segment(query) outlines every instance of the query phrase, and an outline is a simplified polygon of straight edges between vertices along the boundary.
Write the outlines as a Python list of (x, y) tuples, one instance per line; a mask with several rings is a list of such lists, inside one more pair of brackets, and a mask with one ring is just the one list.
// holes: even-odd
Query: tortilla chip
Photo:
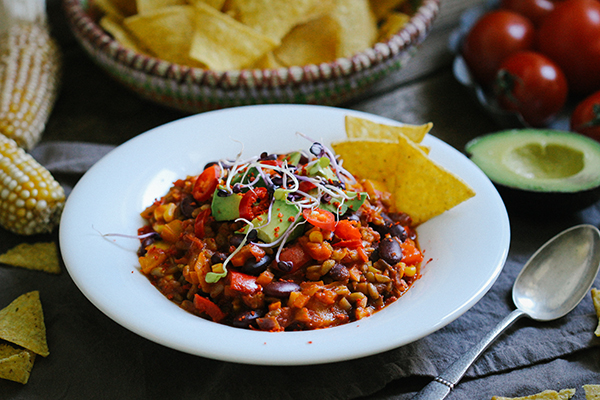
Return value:
[(600, 337), (600, 291), (595, 288), (592, 288), (591, 293), (597, 317), (598, 317), (599, 321), (598, 325), (594, 333), (598, 337)]
[(196, 25), (193, 34), (190, 52), (190, 57), (204, 64), (210, 69), (218, 71), (240, 69), (252, 65), (262, 56), (276, 47), (279, 43), (259, 33), (247, 26), (203, 3), (199, 3), (195, 6), (196, 12)]
[(157, 10), (159, 10), (165, 7), (180, 5), (186, 5), (188, 1), (184, 0), (136, 0), (137, 9), (139, 14), (143, 14)]
[(137, 13), (137, 9), (135, 0), (94, 0), (93, 4), (97, 6), (105, 15), (109, 15), (118, 21), (122, 21), (126, 17), (133, 15)]
[(48, 356), (49, 352), (46, 340), (46, 331), (43, 313), (38, 291), (33, 291), (20, 296), (2, 310), (0, 310), (0, 339), (13, 343), (30, 350), (44, 357)]
[(383, 140), (379, 141), (365, 140), (352, 140), (332, 143), (332, 147), (335, 152), (342, 157), (343, 162), (342, 166), (357, 177), (364, 179), (370, 179), (381, 182), (391, 191), (396, 187), (397, 174), (389, 172), (395, 168), (398, 150), (396, 142)]
[(269, 37), (273, 40), (279, 42), (291, 31), (293, 27), (329, 13), (333, 8), (334, 0), (297, 0), (293, 1), (281, 0), (231, 0), (227, 6), (226, 11), (237, 20), (251, 27), (262, 34)]
[(318, 64), (334, 60), (339, 41), (338, 36), (339, 27), (335, 20), (328, 16), (322, 17), (297, 26), (287, 35), (283, 39), (280, 47), (274, 50), (274, 55), (284, 66), (301, 66), (309, 64)]
[(432, 122), (421, 125), (417, 125), (403, 124), (398, 126), (378, 123), (367, 119), (349, 115), (345, 116), (345, 126), (347, 137), (353, 139), (371, 139), (378, 140), (383, 139), (385, 140), (396, 141), (400, 135), (404, 135), (410, 140), (415, 143), (420, 143), (433, 126)]
[(102, 28), (110, 34), (124, 47), (131, 50), (142, 54), (151, 55), (150, 52), (142, 47), (137, 39), (128, 31), (112, 16), (107, 15), (100, 19), (99, 23)]
[(24, 384), (28, 382), (35, 358), (36, 354), (26, 349), (15, 348), (6, 344), (0, 344), (0, 379), (5, 379), (10, 380)]
[(358, 177), (383, 181), (394, 196), (395, 211), (405, 212), (411, 216), (415, 225), (420, 224), (452, 208), (475, 195), (474, 190), (458, 177), (432, 161), (421, 149), (403, 135), (399, 135), (397, 141), (352, 139), (331, 144), (333, 148), (344, 161), (343, 166)]
[(31, 244), (27, 243), (22, 243), (0, 255), (0, 263), (18, 267), (41, 271), (49, 273), (57, 274), (61, 272), (57, 246), (54, 242), (39, 242)]
[(188, 4), (194, 5), (200, 2), (202, 2), (216, 9), (217, 10), (221, 10), (225, 4), (226, 0), (187, 0)]
[(258, 59), (252, 66), (252, 68), (261, 69), (270, 69), (285, 68), (275, 57), (272, 51), (267, 53)]
[(584, 391), (585, 389), (586, 400), (600, 400), (600, 385), (593, 385), (587, 384), (589, 385), (583, 385)]
[(540, 393), (528, 396), (522, 397), (511, 398), (505, 397), (500, 397), (496, 396), (492, 397), (492, 400), (567, 400), (574, 396), (576, 389), (565, 389), (558, 392), (551, 390), (547, 390)]
[(125, 27), (135, 36), (140, 43), (157, 57), (174, 63), (192, 66), (193, 67), (205, 67), (200, 63), (192, 59), (189, 55), (191, 39), (194, 33), (194, 27), (195, 7), (187, 5), (181, 6), (176, 5), (162, 8), (154, 11), (125, 18), (124, 23)]
[(369, 0), (336, 0), (335, 8), (330, 15), (339, 24), (340, 28), (339, 34), (340, 42), (337, 51), (336, 57), (349, 57), (372, 46), (376, 42), (378, 35), (377, 20), (369, 4)]
[(379, 29), (378, 41), (383, 42), (388, 40), (400, 31), (406, 24), (410, 20), (410, 16), (404, 13), (394, 12), (387, 16)]
[(380, 20), (385, 19), (393, 10), (401, 5), (407, 1), (405, 0), (370, 0), (370, 5), (377, 19)]

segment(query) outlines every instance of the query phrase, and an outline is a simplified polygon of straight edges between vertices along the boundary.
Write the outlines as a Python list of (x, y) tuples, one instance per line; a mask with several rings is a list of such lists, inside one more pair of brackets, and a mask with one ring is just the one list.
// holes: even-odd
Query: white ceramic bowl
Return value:
[(372, 316), (343, 326), (311, 331), (271, 333), (234, 328), (203, 319), (185, 311), (162, 295), (139, 270), (137, 251), (140, 240), (101, 236), (107, 232), (135, 235), (144, 222), (138, 213), (162, 196), (176, 179), (200, 173), (207, 161), (235, 157), (244, 145), (243, 157), (269, 152), (283, 152), (309, 148), (311, 143), (295, 133), (300, 132), (325, 144), (345, 138), (344, 117), (349, 113), (382, 122), (398, 123), (378, 116), (329, 107), (300, 105), (265, 105), (234, 108), (191, 116), (154, 129), (132, 139), (109, 153), (83, 176), (68, 198), (60, 225), (60, 247), (68, 271), (76, 284), (92, 303), (116, 322), (139, 335), (172, 348), (200, 356), (241, 363), (279, 365), (314, 364), (352, 359), (385, 351), (414, 341), (441, 328), (463, 314), (487, 292), (501, 271), (508, 252), (510, 233), (508, 217), (503, 203), (491, 182), (473, 163), (455, 149), (430, 135), (423, 142), (430, 147), (432, 159), (461, 177), (476, 190), (476, 196), (419, 226), (417, 230), (426, 261), (421, 277), (403, 297)]

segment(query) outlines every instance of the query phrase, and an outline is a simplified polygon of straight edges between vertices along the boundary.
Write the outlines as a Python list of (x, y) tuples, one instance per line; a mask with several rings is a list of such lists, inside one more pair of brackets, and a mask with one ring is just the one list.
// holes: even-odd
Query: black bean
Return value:
[(217, 196), (220, 197), (227, 197), (233, 194), (224, 189), (218, 189), (217, 192)]
[(240, 193), (242, 189), (241, 190), (241, 185), (239, 183), (235, 183), (232, 187), (233, 194), (234, 193)]
[(405, 241), (407, 237), (407, 233), (404, 227), (399, 223), (395, 223), (390, 226), (388, 230), (391, 236), (394, 236), (398, 238), (401, 242)]
[(344, 266), (338, 263), (337, 263), (329, 270), (328, 274), (333, 280), (338, 281), (346, 281), (349, 279), (350, 275), (348, 269)]
[(265, 152), (261, 153), (259, 161), (260, 160), (275, 160), (277, 159), (277, 155), (275, 154), (269, 154), (268, 152)]
[(293, 263), (289, 261), (279, 261), (275, 266), (277, 270), (283, 273), (287, 273), (291, 271), (293, 267)]
[(412, 225), (412, 219), (408, 214), (402, 213), (390, 213), (389, 215), (391, 219), (395, 222), (397, 222), (404, 226), (408, 226)]
[(281, 187), (283, 184), (283, 179), (279, 176), (275, 176), (271, 178), (271, 182), (277, 187)]
[(157, 232), (153, 232), (152, 234), (142, 239), (140, 247), (138, 251), (138, 256), (144, 256), (146, 253), (146, 247), (147, 247), (153, 244), (156, 240), (160, 238), (160, 236)]
[(233, 318), (232, 325), (235, 327), (248, 329), (252, 326), (256, 326), (256, 320), (264, 315), (261, 310), (252, 310), (250, 311), (242, 312)]
[(247, 239), (247, 241), (252, 242), (256, 241), (258, 237), (258, 232), (256, 229), (252, 229), (248, 234)]
[(226, 260), (227, 256), (226, 254), (218, 252), (215, 252), (211, 257), (211, 263), (213, 264), (217, 264), (222, 263)]
[(300, 286), (294, 282), (284, 281), (273, 281), (266, 285), (263, 289), (263, 293), (268, 296), (279, 298), (287, 298), (292, 292), (296, 292), (301, 290)]
[(267, 269), (267, 268), (272, 261), (272, 257), (269, 255), (264, 255), (260, 260), (256, 261), (256, 259), (252, 257), (247, 260), (241, 268), (242, 271), (248, 274), (253, 275), (258, 275)]
[(236, 247), (240, 246), (245, 237), (245, 235), (239, 234), (233, 234), (229, 239), (229, 244), (232, 246)]
[(191, 218), (192, 214), (195, 209), (197, 205), (194, 198), (190, 195), (183, 198), (179, 205), (180, 213), (187, 218)]
[(395, 239), (391, 237), (386, 237), (380, 240), (378, 250), (381, 258), (387, 262), (391, 265), (395, 265), (402, 260), (402, 250), (399, 242)]

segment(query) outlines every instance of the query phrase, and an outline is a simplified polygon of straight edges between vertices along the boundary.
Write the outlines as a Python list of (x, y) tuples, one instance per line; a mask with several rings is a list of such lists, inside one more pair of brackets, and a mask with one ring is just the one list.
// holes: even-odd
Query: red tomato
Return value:
[(362, 236), (359, 229), (353, 221), (347, 220), (340, 220), (337, 224), (335, 228), (335, 235), (339, 238), (345, 240), (350, 240), (354, 239), (361, 240)]
[(210, 208), (200, 212), (196, 217), (194, 224), (194, 228), (195, 236), (198, 238), (204, 238), (205, 234), (205, 225), (209, 220), (211, 217), (211, 212)]
[(462, 54), (468, 66), (476, 81), (485, 86), (491, 85), (500, 64), (507, 56), (517, 51), (531, 49), (534, 43), (535, 34), (533, 23), (520, 14), (505, 10), (496, 10), (484, 14), (474, 25), (466, 36), (462, 48)]
[(220, 167), (216, 164), (214, 164), (204, 170), (195, 181), (193, 189), (192, 194), (195, 199), (200, 202), (208, 200), (214, 192), (218, 184), (221, 172)]
[(569, 0), (556, 4), (555, 10), (545, 19), (538, 32), (538, 49), (558, 64), (566, 75), (571, 90), (576, 93), (583, 94), (588, 94), (600, 89), (600, 2), (596, 0)]
[(304, 209), (303, 214), (304, 218), (312, 225), (319, 228), (330, 231), (335, 230), (336, 222), (334, 214), (326, 210), (318, 208), (313, 209)]
[(268, 209), (269, 198), (267, 189), (263, 187), (257, 187), (259, 188), (254, 188), (245, 193), (240, 202), (239, 207), (239, 213), (240, 217), (250, 220), (263, 213)]
[(531, 51), (522, 51), (509, 56), (500, 66), (495, 84), (495, 88), (499, 104), (503, 109), (518, 112), (529, 125), (537, 127), (544, 126), (562, 110), (567, 98), (568, 89), (565, 76), (558, 66), (551, 60), (541, 54)]
[(600, 142), (600, 91), (598, 91), (586, 98), (578, 104), (571, 115), (570, 126), (571, 126), (571, 130), (588, 136)]
[(539, 26), (545, 18), (555, 7), (555, 2), (550, 0), (501, 0), (500, 4), (500, 8), (514, 11), (526, 17), (532, 21), (535, 26)]

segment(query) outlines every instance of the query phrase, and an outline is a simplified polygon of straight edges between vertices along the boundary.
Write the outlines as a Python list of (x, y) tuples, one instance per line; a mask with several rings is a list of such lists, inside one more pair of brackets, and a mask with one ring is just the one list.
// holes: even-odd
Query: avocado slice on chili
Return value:
[(509, 208), (530, 213), (540, 213), (555, 212), (560, 213), (571, 212), (588, 207), (600, 199), (600, 143), (584, 136), (571, 132), (546, 129), (517, 129), (503, 131), (476, 138), (467, 143), (465, 149), (470, 158), (489, 178), (493, 182)]

